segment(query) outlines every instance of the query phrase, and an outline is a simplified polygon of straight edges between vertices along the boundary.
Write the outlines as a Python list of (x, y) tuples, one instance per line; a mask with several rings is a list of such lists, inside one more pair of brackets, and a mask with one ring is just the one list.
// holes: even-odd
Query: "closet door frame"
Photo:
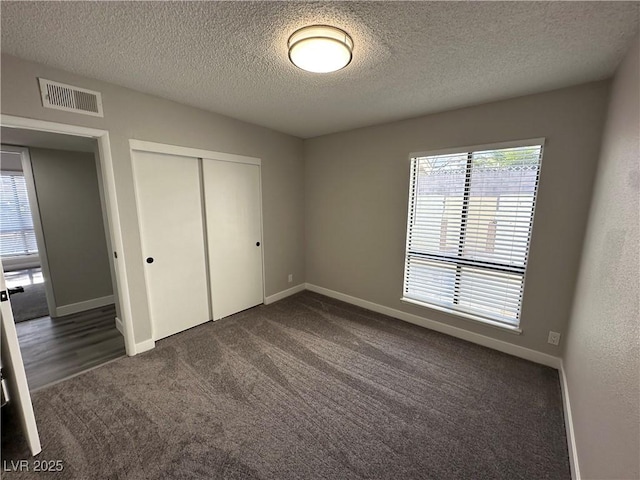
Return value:
[[(227, 153), (211, 151), (200, 149), (133, 139), (129, 139), (131, 158), (133, 158), (133, 151), (139, 151), (175, 155), (186, 157), (191, 157), (198, 161), (211, 160), (239, 163), (254, 165), (259, 166), (259, 206), (260, 228), (261, 257), (262, 269), (262, 291), (263, 303), (265, 303), (266, 297), (266, 283), (264, 253), (263, 207), (262, 200), (262, 188), (261, 159), (259, 158)], [(148, 306), (150, 301), (145, 287), (144, 295)]]

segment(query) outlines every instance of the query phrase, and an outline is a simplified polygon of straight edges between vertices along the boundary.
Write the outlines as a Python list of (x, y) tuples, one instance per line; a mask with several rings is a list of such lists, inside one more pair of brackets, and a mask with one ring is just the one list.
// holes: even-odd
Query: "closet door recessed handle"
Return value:
[(260, 246), (260, 242), (256, 242), (256, 246), (260, 247), (258, 246)]
[(154, 258), (152, 257), (147, 257), (146, 260), (146, 262), (150, 264), (154, 262)]

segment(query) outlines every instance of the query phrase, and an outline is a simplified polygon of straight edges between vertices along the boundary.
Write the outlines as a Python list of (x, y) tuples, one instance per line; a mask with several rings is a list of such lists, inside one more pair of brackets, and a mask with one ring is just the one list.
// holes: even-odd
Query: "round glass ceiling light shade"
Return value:
[(347, 33), (335, 27), (320, 25), (312, 25), (297, 30), (288, 39), (289, 57), (292, 63), (303, 70), (315, 73), (327, 73), (339, 70), (348, 65), (352, 59), (353, 41)]

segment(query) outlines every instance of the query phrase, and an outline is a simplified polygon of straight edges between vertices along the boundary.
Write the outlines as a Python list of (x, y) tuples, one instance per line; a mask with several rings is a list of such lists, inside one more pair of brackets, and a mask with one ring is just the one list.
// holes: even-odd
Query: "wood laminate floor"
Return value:
[(115, 306), (111, 305), (88, 311), (53, 319), (49, 317), (45, 317), (22, 322), (16, 325), (20, 345), (30, 390), (38, 389), (125, 355), (124, 339), (115, 327)]

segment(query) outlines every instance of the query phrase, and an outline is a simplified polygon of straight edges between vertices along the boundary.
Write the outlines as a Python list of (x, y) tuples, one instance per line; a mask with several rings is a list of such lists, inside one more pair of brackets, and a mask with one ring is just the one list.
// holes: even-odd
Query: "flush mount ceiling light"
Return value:
[(335, 27), (322, 25), (312, 25), (297, 30), (290, 36), (288, 42), (289, 58), (294, 65), (306, 71), (317, 73), (325, 73), (337, 71), (348, 65), (352, 59), (353, 41), (347, 33)]

